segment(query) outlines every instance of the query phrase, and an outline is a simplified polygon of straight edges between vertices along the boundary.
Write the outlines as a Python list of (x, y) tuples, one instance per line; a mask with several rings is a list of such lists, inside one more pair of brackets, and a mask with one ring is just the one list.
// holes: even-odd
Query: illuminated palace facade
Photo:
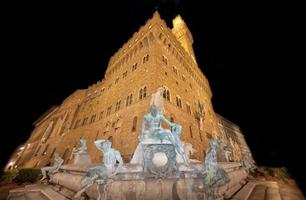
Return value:
[(114, 148), (119, 150), (126, 163), (130, 160), (138, 142), (138, 137), (141, 133), (141, 123), (144, 115), (148, 112), (151, 95), (156, 92), (159, 87), (164, 86), (166, 90), (164, 94), (165, 117), (173, 122), (182, 125), (183, 129), (181, 139), (186, 142), (191, 143), (197, 151), (193, 157), (194, 159), (203, 160), (211, 137), (224, 138), (237, 146), (232, 150), (233, 157), (230, 161), (239, 161), (241, 155), (249, 150), (238, 127), (234, 131), (230, 131), (231, 122), (216, 114), (211, 103), (212, 93), (208, 81), (198, 66), (192, 47), (193, 41), (191, 33), (182, 18), (178, 15), (173, 21), (173, 29), (169, 28), (156, 11), (152, 18), (147, 21), (110, 59), (104, 78), (100, 81), (86, 89), (78, 89), (63, 101), (61, 105), (52, 107), (34, 123), (34, 129), (29, 139), (12, 157), (7, 167), (39, 167), (47, 165), (51, 162), (54, 153), (58, 152), (67, 164), (71, 161), (71, 150), (78, 145), (80, 137), (84, 136), (87, 140), (88, 150), (93, 162), (101, 162), (101, 153), (95, 148), (93, 141), (97, 139), (107, 139), (112, 141)]

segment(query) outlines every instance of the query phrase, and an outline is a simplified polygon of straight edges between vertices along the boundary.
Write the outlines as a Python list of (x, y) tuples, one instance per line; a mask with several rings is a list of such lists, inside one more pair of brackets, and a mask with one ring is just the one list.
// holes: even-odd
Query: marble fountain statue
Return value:
[[(102, 163), (95, 164), (91, 163), (90, 157), (87, 151), (86, 141), (84, 137), (81, 138), (79, 148), (74, 150), (74, 163), (60, 166), (50, 175), (49, 185), (28, 187), (17, 190), (12, 190), (9, 199), (11, 199), (22, 191), (24, 193), (38, 190), (50, 199), (144, 199), (222, 199), (231, 197), (234, 193), (242, 187), (248, 174), (248, 170), (245, 170), (240, 163), (217, 163), (217, 149), (222, 147), (216, 138), (211, 139), (210, 146), (206, 152), (206, 156), (203, 162), (190, 160), (189, 156), (193, 151), (191, 144), (181, 141), (180, 136), (183, 130), (181, 126), (167, 120), (164, 116), (163, 100), (162, 96), (163, 88), (159, 88), (152, 96), (149, 108), (149, 112), (144, 116), (139, 138), (139, 142), (131, 160), (129, 163), (124, 163), (119, 151), (111, 147), (112, 143), (107, 140), (96, 140), (94, 143), (95, 147), (103, 153), (103, 159)], [(166, 129), (161, 126), (162, 122), (169, 125), (171, 129)]]

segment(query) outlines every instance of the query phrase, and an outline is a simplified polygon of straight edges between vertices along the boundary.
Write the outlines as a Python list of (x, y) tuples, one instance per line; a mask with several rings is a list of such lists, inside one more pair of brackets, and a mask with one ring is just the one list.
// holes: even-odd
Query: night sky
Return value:
[(5, 53), (1, 63), (2, 113), (2, 123), (0, 153), (0, 166), (4, 167), (10, 155), (17, 146), (25, 142), (33, 129), (32, 123), (50, 107), (59, 104), (69, 95), (77, 89), (84, 88), (102, 79), (109, 59), (153, 14), (155, 10), (159, 11), (162, 18), (171, 26), (172, 19), (179, 13), (184, 19), (193, 35), (195, 54), (199, 65), (209, 81), (213, 92), (213, 104), (216, 112), (238, 124), (242, 130), (258, 165), (281, 167), (287, 167), (295, 179), (299, 181), (300, 187), (305, 188), (305, 175), (303, 161), (305, 157), (304, 132), (299, 128), (304, 123), (297, 113), (302, 113), (302, 107), (298, 105), (301, 100), (296, 96), (306, 90), (301, 88), (303, 78), (295, 63), (297, 54), (293, 53), (295, 49), (292, 45), (296, 42), (294, 21), (287, 5), (247, 4), (230, 3), (226, 4), (204, 4), (199, 1), (133, 0), (135, 1), (114, 1), (97, 5), (71, 4), (20, 4), (8, 6), (2, 27)]

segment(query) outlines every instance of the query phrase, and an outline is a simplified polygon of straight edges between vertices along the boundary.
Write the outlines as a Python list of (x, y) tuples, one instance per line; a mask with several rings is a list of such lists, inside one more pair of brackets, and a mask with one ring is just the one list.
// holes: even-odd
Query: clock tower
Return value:
[(182, 19), (180, 15), (178, 15), (178, 16), (174, 18), (172, 22), (173, 24), (172, 32), (180, 43), (181, 43), (182, 46), (186, 51), (192, 58), (195, 63), (196, 63), (196, 61), (192, 45), (193, 43), (193, 38), (191, 33), (183, 19)]

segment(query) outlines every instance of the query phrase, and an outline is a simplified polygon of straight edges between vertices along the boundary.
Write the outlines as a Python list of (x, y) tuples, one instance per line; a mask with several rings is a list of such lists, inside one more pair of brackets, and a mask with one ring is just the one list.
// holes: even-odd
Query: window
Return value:
[(130, 99), (129, 101), (130, 97), (131, 96), (127, 96), (126, 102), (126, 106), (130, 105), (129, 104)]
[(191, 108), (189, 104), (186, 104), (186, 106), (188, 114), (191, 114)]
[(139, 48), (142, 49), (143, 47), (143, 43), (141, 42), (139, 42)]
[(133, 64), (132, 68), (132, 72), (136, 70), (137, 68), (137, 63), (136, 63), (134, 64)]
[(136, 131), (137, 123), (137, 116), (136, 116), (133, 118), (132, 127), (131, 131), (134, 132)]
[(145, 62), (149, 61), (149, 55), (147, 53), (143, 58), (143, 63), (147, 63)]
[(120, 108), (121, 100), (120, 100), (116, 103), (115, 112), (120, 110)]
[(123, 74), (123, 78), (125, 78), (126, 77), (128, 72), (126, 70)]
[(143, 98), (147, 97), (146, 96), (146, 88), (147, 90), (146, 85), (143, 90)]
[(193, 138), (192, 128), (191, 124), (189, 127), (190, 133), (190, 137)]
[(130, 100), (129, 104), (131, 105), (133, 100), (133, 94), (130, 94)]
[(96, 118), (96, 114), (92, 116), (90, 122), (90, 123), (94, 123)]
[(204, 106), (198, 99), (198, 112), (202, 114), (204, 113)]
[(162, 58), (163, 63), (167, 65), (168, 64), (167, 57), (163, 55)]
[(133, 96), (131, 93), (128, 97), (127, 95), (126, 104), (126, 106), (128, 106), (132, 104), (132, 100)]
[(169, 89), (165, 89), (163, 93), (163, 98), (168, 101), (170, 101), (170, 94)]
[(177, 69), (174, 65), (173, 67), (173, 71), (176, 75), (178, 73)]
[(53, 148), (52, 152), (50, 156), (50, 158), (52, 158), (56, 150), (56, 148)]
[(146, 96), (147, 89), (145, 85), (144, 87), (140, 89), (139, 94), (139, 99), (141, 100), (145, 98)]
[(142, 100), (143, 98), (143, 89), (141, 88), (139, 92), (139, 99)]
[(202, 134), (202, 132), (200, 130), (199, 132), (201, 143), (203, 141)]
[(106, 116), (109, 116), (111, 113), (112, 106), (109, 106), (107, 110), (107, 112)]
[(82, 125), (82, 126), (86, 125), (88, 118), (87, 116), (86, 118), (84, 118)]
[(180, 97), (176, 96), (176, 105), (180, 108), (182, 108), (182, 104), (181, 99)]
[(104, 111), (102, 111), (101, 113), (100, 111), (99, 120), (103, 118)]

